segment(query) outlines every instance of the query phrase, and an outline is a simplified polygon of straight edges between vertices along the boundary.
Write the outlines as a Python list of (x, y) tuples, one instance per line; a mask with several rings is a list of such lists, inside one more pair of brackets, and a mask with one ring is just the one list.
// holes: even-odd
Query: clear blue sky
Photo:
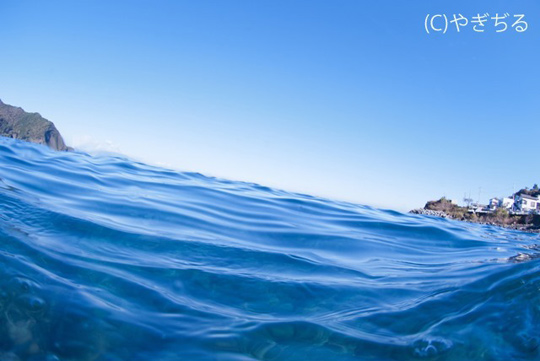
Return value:
[[(292, 0), (116, 1), (48, 1), (0, 0), (2, 52), (0, 59), (0, 97), (4, 102), (38, 112), (55, 123), (68, 142), (76, 146), (109, 142), (121, 152), (140, 160), (231, 179), (250, 181), (284, 189), (401, 210), (421, 206), (427, 200), (444, 196), (461, 200), (469, 190), (476, 199), (480, 187), (483, 202), (491, 195), (508, 195), (516, 187), (540, 182), (538, 159), (540, 140), (540, 4), (538, 0), (476, 1), (296, 1)], [(498, 34), (488, 27), (482, 35), (469, 29), (428, 36), (423, 28), (426, 14), (525, 14), (530, 28), (520, 35), (513, 30)]]

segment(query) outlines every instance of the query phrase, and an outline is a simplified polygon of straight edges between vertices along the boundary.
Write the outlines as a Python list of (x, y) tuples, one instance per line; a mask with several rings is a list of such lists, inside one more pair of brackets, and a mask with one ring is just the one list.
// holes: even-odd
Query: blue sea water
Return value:
[(540, 360), (540, 262), (539, 235), (386, 210), (285, 192), (253, 184), (223, 180), (150, 166), (120, 157), (55, 152), (41, 146), (0, 138), (0, 360), (104, 360), (154, 361), (187, 360)]

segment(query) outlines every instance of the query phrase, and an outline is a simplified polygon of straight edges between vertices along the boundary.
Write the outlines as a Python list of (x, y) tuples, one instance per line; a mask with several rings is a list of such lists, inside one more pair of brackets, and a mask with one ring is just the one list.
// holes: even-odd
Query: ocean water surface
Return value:
[(285, 192), (253, 184), (223, 180), (154, 167), (119, 157), (55, 152), (39, 146), (0, 137), (0, 360), (65, 361), (280, 360), (540, 360), (540, 240), (538, 235), (368, 207)]

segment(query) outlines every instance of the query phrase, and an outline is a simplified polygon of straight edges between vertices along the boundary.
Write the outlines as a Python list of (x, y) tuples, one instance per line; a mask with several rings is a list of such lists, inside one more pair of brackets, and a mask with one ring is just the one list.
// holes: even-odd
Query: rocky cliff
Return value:
[(27, 113), (21, 108), (5, 104), (0, 99), (0, 136), (19, 139), (30, 142), (47, 145), (53, 149), (61, 151), (67, 151), (72, 149), (67, 147), (62, 137), (56, 128), (53, 123), (44, 118), (39, 113)]

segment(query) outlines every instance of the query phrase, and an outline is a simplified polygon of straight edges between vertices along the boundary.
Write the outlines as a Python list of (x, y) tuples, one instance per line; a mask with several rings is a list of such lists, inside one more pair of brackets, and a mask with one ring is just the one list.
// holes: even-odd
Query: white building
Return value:
[(505, 197), (501, 199), (497, 198), (491, 198), (489, 201), (488, 206), (489, 210), (495, 210), (498, 208), (503, 208), (509, 210), (513, 209), (514, 203), (514, 198)]
[(509, 210), (513, 208), (514, 204), (514, 200), (513, 198), (505, 197), (501, 200), (500, 199), (499, 207), (501, 207)]
[(527, 213), (531, 213), (535, 211), (539, 211), (540, 213), (540, 198), (538, 197), (533, 197), (528, 195), (522, 194), (517, 196), (516, 197), (515, 204), (517, 209), (522, 212)]
[(501, 201), (497, 198), (492, 198), (489, 200), (488, 207), (490, 210), (494, 210), (501, 206), (500, 205)]

